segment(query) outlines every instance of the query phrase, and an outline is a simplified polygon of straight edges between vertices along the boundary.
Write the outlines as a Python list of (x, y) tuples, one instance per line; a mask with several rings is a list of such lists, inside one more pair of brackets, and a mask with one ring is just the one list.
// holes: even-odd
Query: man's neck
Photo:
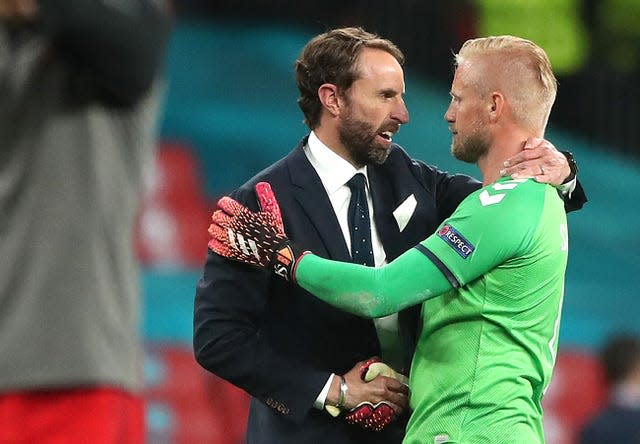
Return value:
[(509, 156), (504, 155), (501, 153), (497, 153), (498, 149), (494, 154), (490, 152), (482, 158), (478, 160), (477, 164), (481, 172), (483, 180), (483, 186), (485, 186), (495, 182), (500, 178), (500, 171), (503, 167), (504, 162)]
[(483, 178), (483, 186), (496, 182), (501, 177), (500, 172), (504, 167), (504, 162), (511, 157), (522, 151), (526, 142), (527, 138), (532, 136), (541, 137), (540, 135), (536, 135), (517, 127), (503, 130), (498, 134), (494, 134), (493, 141), (486, 155), (479, 159), (477, 163)]

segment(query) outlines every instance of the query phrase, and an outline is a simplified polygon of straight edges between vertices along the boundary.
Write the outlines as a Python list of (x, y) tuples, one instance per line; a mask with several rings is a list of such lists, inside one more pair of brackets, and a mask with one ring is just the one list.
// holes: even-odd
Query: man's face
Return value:
[(385, 161), (389, 153), (393, 136), (399, 129), (401, 124), (407, 123), (409, 119), (408, 112), (403, 99), (405, 88), (402, 68), (392, 55), (382, 50), (365, 48), (358, 58), (360, 76), (341, 97), (342, 105), (338, 129), (339, 139), (356, 165), (380, 164)]
[(451, 89), (451, 101), (445, 115), (445, 119), (448, 123), (452, 136), (451, 150), (454, 157), (465, 162), (475, 163), (486, 154), (491, 144), (491, 137), (487, 125), (486, 117), (487, 113), (484, 108), (488, 103), (482, 100), (474, 86), (468, 82), (466, 75), (470, 67), (466, 61), (456, 69)]

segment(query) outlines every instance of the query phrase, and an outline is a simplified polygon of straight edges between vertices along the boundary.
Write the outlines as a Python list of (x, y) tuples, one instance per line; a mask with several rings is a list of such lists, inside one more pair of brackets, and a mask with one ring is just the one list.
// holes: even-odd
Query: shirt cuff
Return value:
[(336, 376), (333, 372), (328, 379), (325, 385), (313, 404), (314, 408), (319, 410), (323, 410), (325, 405), (326, 399), (334, 377)]
[(572, 194), (576, 187), (577, 181), (577, 177), (574, 177), (574, 179), (566, 183), (559, 185), (556, 187), (563, 195), (568, 197), (571, 198), (571, 194)]

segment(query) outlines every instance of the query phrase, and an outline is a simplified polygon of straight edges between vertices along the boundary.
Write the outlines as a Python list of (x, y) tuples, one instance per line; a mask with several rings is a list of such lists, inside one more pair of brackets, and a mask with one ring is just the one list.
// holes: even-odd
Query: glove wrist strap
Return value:
[(286, 241), (279, 245), (273, 254), (271, 262), (274, 273), (289, 282), (295, 283), (295, 272), (297, 264), (301, 257), (309, 251), (306, 251), (301, 254), (297, 247), (287, 239)]

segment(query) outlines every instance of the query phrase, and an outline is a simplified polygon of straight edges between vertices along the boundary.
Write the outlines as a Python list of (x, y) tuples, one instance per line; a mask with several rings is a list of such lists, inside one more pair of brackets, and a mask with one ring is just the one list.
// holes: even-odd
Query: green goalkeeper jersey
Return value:
[(468, 196), (434, 234), (387, 266), (376, 269), (325, 260), (312, 255), (304, 256), (298, 266), (296, 277), (298, 284), (334, 306), (368, 317), (382, 316), (423, 301), (423, 326), (413, 360), (410, 379), (412, 413), (404, 443), (525, 444), (543, 444), (541, 397), (550, 380), (555, 359), (568, 249), (568, 235), (564, 208), (555, 188), (534, 181), (504, 178)]

